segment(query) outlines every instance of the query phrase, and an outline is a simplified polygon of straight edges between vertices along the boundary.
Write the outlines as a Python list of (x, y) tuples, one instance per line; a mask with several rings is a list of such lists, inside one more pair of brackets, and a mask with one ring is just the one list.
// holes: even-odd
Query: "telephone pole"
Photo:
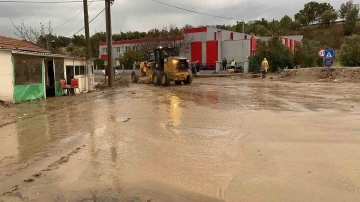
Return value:
[(272, 37), (276, 36), (275, 35), (275, 21), (273, 18), (272, 29)]
[(107, 64), (108, 86), (110, 87), (114, 87), (115, 85), (115, 72), (113, 64), (113, 57), (112, 52), (113, 54), (112, 45), (112, 36), (111, 17), (111, 6), (114, 0), (105, 0), (106, 21), (106, 25), (107, 43), (107, 53), (108, 57)]
[[(86, 60), (87, 72), (85, 73), (89, 74), (90, 71), (91, 73), (91, 69), (92, 67), (91, 62), (90, 43), (89, 23), (88, 6), (88, 2), (87, 0), (83, 0), (84, 16), (84, 23), (85, 31), (86, 49)], [(91, 86), (90, 81), (90, 77), (88, 76), (88, 86), (89, 90), (91, 90), (90, 87)]]

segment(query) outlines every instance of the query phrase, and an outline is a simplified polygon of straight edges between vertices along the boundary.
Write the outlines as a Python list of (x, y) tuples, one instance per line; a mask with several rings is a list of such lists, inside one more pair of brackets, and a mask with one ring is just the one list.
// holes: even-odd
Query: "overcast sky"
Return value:
[[(113, 33), (119, 33), (120, 31), (146, 31), (155, 27), (162, 27), (163, 25), (174, 24), (181, 26), (188, 24), (195, 26), (199, 25), (218, 24), (234, 24), (235, 20), (229, 20), (200, 15), (181, 10), (156, 3), (150, 0), (115, 0), (112, 10), (112, 17)], [(54, 29), (54, 34), (61, 35), (71, 36), (83, 27), (83, 17), (82, 13), (72, 20), (62, 26), (58, 27), (60, 25), (82, 11), (82, 3), (52, 4), (35, 4), (3, 3), (0, 2), (0, 35), (10, 36), (14, 36), (15, 30), (11, 22), (10, 17), (16, 25), (23, 21), (28, 25), (33, 27), (40, 28), (40, 23), (48, 24), (50, 20)], [(304, 4), (311, 1), (305, 0), (278, 0), (274, 1), (266, 0), (200, 0), (196, 1), (192, 0), (157, 0), (172, 5), (188, 9), (213, 15), (222, 16), (246, 21), (264, 18), (269, 19), (279, 19), (286, 14), (292, 17), (298, 10), (302, 9)], [(90, 24), (90, 31), (92, 35), (96, 31), (105, 31), (105, 11)], [(104, 2), (91, 2), (89, 6), (90, 19), (96, 16), (104, 7)], [(330, 2), (337, 10), (343, 2), (343, 0), (329, 0), (324, 2)], [(360, 0), (354, 0), (357, 4)], [(23, 0), (26, 1), (35, 1), (33, 0)], [(62, 1), (60, 0), (51, 0), (54, 1)]]

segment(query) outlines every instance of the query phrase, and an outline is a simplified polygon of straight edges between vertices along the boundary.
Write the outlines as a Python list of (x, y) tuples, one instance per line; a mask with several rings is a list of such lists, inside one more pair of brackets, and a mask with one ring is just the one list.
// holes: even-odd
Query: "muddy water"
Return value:
[[(360, 151), (360, 88), (355, 84), (305, 84), (252, 80), (220, 79), (197, 79), (192, 86), (174, 86), (165, 88), (142, 85), (134, 85), (123, 92), (97, 98), (76, 106), (12, 124), (0, 129), (0, 192), (7, 192), (0, 200), (67, 201), (341, 201), (360, 201), (360, 159), (358, 155)], [(34, 182), (23, 182), (29, 179)], [(31, 175), (41, 173), (35, 177)]]

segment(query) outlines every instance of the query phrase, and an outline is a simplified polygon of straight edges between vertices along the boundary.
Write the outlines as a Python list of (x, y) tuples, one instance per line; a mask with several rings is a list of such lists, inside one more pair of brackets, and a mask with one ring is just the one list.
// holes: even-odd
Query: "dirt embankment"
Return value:
[(303, 82), (345, 82), (360, 83), (360, 67), (352, 68), (354, 67), (340, 67), (338, 68), (309, 68), (295, 69), (291, 69), (285, 70), (280, 73), (280, 78), (283, 79), (294, 81)]

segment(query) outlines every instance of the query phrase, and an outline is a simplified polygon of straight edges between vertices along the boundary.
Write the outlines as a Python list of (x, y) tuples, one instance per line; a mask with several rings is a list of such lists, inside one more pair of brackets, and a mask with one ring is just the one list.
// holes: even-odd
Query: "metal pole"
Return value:
[(245, 28), (244, 30), (245, 26), (244, 19), (242, 22), (243, 24), (242, 29), (242, 33), (245, 34), (245, 30), (244, 32)]
[(108, 75), (109, 76), (108, 81), (108, 86), (110, 87), (114, 87), (115, 85), (114, 79), (115, 81), (114, 75), (115, 71), (114, 71), (112, 51), (112, 37), (111, 18), (111, 1), (109, 0), (105, 0), (106, 19), (106, 23), (107, 41), (107, 49), (108, 59), (107, 63)]
[(90, 83), (90, 74), (92, 66), (90, 61), (91, 57), (90, 48), (90, 38), (89, 23), (88, 6), (88, 2), (87, 0), (83, 0), (84, 16), (85, 37), (86, 43), (86, 62), (87, 72), (86, 70), (88, 87), (87, 91), (88, 90), (93, 90), (91, 89), (90, 88), (91, 84)]
[(272, 33), (272, 37), (276, 36), (275, 35), (275, 20), (273, 19)]

